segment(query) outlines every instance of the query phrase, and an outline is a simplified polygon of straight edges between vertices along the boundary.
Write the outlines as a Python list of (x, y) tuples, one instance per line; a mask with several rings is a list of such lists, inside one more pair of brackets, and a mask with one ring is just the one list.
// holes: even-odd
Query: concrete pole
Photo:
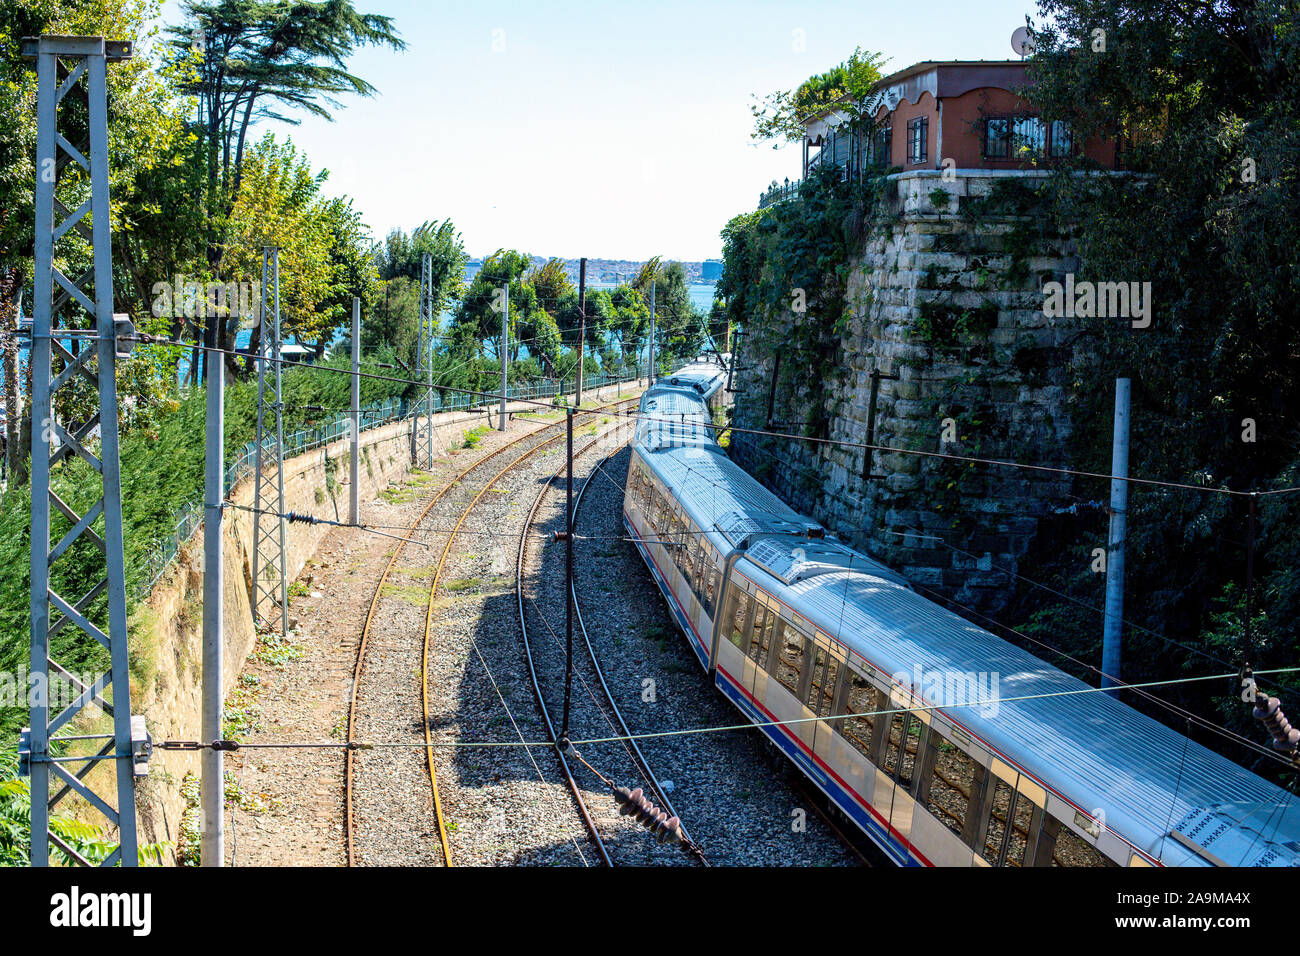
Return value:
[(580, 331), (575, 400), (574, 407), (580, 406), (583, 400), (584, 367), (585, 351), (585, 292), (587, 259), (583, 256), (580, 260), (579, 293)]
[(504, 289), (504, 307), (502, 313), (501, 356), (501, 398), (499, 420), (499, 431), (506, 431), (508, 371), (508, 358), (509, 342), (508, 331), (509, 309), (509, 283), (507, 279)]
[(360, 445), (359, 441), (360, 421), (360, 367), (361, 333), (360, 300), (358, 296), (353, 298), (352, 331), (351, 419), (350, 474), (350, 520), (353, 525), (359, 525), (359, 484)]
[[(213, 349), (206, 353), (206, 406), (205, 485), (201, 733), (205, 743), (221, 739), (224, 697), (223, 676), (224, 629), (223, 622), (224, 384), (224, 356)], [(206, 867), (221, 867), (224, 860), (223, 752), (206, 748), (201, 755), (201, 799), (203, 822), (201, 841), (201, 864)], [(215, 345), (215, 335), (210, 323), (207, 335), (209, 347)]]
[(1116, 382), (1110, 500), (1109, 538), (1107, 551), (1105, 608), (1101, 684), (1102, 688), (1116, 686), (1121, 679), (1126, 529), (1130, 424), (1130, 378), (1118, 378)]
[(649, 352), (648, 385), (653, 386), (655, 379), (655, 338), (656, 334), (655, 303), (655, 282), (652, 278), (650, 294), (650, 329)]

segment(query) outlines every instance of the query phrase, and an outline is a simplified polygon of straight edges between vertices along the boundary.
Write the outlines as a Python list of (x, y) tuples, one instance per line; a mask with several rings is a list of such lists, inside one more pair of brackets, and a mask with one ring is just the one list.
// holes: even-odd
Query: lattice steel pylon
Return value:
[(432, 362), (433, 340), (433, 285), (432, 254), (424, 253), (422, 257), (418, 349), (416, 360), (416, 378), (423, 372), (427, 383), (424, 397), (413, 418), (412, 433), (412, 464), (432, 470), (434, 453), (433, 434), (433, 375)]
[[(119, 846), (101, 863), (137, 865), (134, 776), (146, 773), (150, 746), (142, 719), (130, 712), (127, 621), (115, 366), (119, 353), (118, 329), (130, 335), (130, 321), (113, 313), (106, 88), (108, 63), (131, 57), (131, 43), (95, 37), (44, 36), (22, 40), (23, 57), (35, 60), (38, 78), (32, 355), (34, 432), (31, 475), (31, 659), (30, 728), (25, 729), (20, 747), (21, 770), (31, 776), (31, 865), (48, 866), (51, 845), (81, 865), (89, 862), (49, 828), (49, 810), (74, 793), (118, 829)], [(51, 657), (51, 641), (70, 625), (108, 650), (110, 668), (88, 684)], [(74, 601), (57, 592), (53, 571), (75, 542), (88, 543), (104, 557), (105, 577)], [(77, 514), (50, 486), (50, 474), (75, 454), (101, 478), (101, 495), (83, 514)], [(90, 245), (92, 266), (73, 282), (54, 265), (55, 243), (73, 229)], [(89, 143), (74, 147), (58, 130), (59, 104), (73, 92), (85, 101)], [(98, 407), (85, 421), (60, 423), (58, 405), (75, 408), (78, 402), (55, 403), (56, 395), (70, 392), (78, 375), (97, 391)], [(78, 196), (89, 179), (89, 197), (70, 212), (56, 194), (61, 172), (72, 163), (79, 167)], [(92, 718), (91, 707), (112, 717), (111, 735), (76, 727), (77, 734), (57, 734), (79, 715)], [(100, 764), (115, 774), (116, 806), (92, 789), (86, 778)], [(51, 719), (51, 672), (77, 696)], [(92, 327), (56, 323), (61, 310), (71, 302), (93, 317)], [(64, 532), (51, 551), (51, 531)], [(62, 786), (51, 797), (51, 780)], [(51, 505), (65, 520), (52, 518)], [(98, 434), (98, 456), (92, 448)]]
[[(281, 634), (288, 634), (287, 558), (284, 477), (281, 342), (281, 316), (279, 294), (278, 247), (264, 247), (261, 294), (261, 342), (258, 358), (258, 406), (255, 451), (255, 480), (253, 578), (253, 621), (269, 621), (277, 608), (280, 613)], [(273, 396), (268, 398), (266, 381), (268, 360), (273, 374)], [(274, 429), (266, 420), (274, 418)], [(268, 310), (268, 286), (271, 291)]]

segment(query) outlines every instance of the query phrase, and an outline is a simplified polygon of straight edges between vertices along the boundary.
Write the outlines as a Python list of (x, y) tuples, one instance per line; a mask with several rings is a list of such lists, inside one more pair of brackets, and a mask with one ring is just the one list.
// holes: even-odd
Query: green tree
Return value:
[(806, 121), (831, 108), (844, 112), (855, 122), (865, 118), (864, 108), (868, 103), (872, 88), (882, 77), (880, 67), (887, 61), (883, 54), (863, 51), (858, 47), (848, 59), (825, 73), (814, 75), (793, 90), (779, 90), (760, 98), (755, 96), (750, 106), (755, 125), (750, 137), (757, 142), (773, 142), (773, 147), (778, 148), (788, 142), (799, 142), (804, 134)]
[[(21, 38), (43, 34), (100, 35), (136, 42), (136, 55), (129, 61), (113, 64), (108, 71), (110, 177), (115, 231), (130, 232), (143, 202), (135, 181), (173, 163), (183, 131), (183, 108), (173, 89), (171, 72), (149, 55), (146, 42), (159, 9), (155, 0), (9, 0), (0, 7), (0, 345), (4, 350), (4, 402), (9, 411), (6, 426), (6, 453), (10, 467), (21, 480), (29, 443), (30, 423), (24, 412), (28, 406), (17, 375), (16, 342), (4, 334), (13, 332), (33, 270), (35, 108), (37, 77), (21, 57)], [(137, 358), (123, 364), (124, 379), (139, 386), (136, 409), (142, 411), (156, 401), (158, 382), (151, 374), (150, 350), (141, 350)], [(56, 265), (68, 275), (81, 275), (89, 263), (89, 245), (72, 229), (55, 246)], [(74, 94), (64, 100), (60, 129), (73, 144), (85, 139), (87, 116)], [(88, 179), (77, 164), (69, 164), (60, 174), (60, 193), (67, 198), (88, 195)], [(134, 301), (126, 269), (115, 273), (115, 291), (125, 307)]]
[(389, 17), (359, 13), (349, 0), (188, 0), (182, 6), (186, 22), (168, 28), (175, 59), (193, 70), (187, 89), (199, 102), (198, 124), (203, 128), (208, 152), (208, 211), (217, 212), (222, 204), (220, 196), (237, 194), (243, 170), (243, 155), (250, 128), (261, 118), (296, 123), (295, 113), (303, 112), (330, 120), (342, 94), (374, 96), (374, 86), (344, 68), (347, 60), (360, 46), (382, 45), (399, 50), (406, 48)]
[[(1083, 466), (1104, 472), (1110, 461), (1111, 380), (1124, 372), (1133, 377), (1132, 472), (1220, 487), (1261, 490), (1294, 484), (1300, 465), (1294, 429), (1300, 407), (1300, 337), (1297, 324), (1300, 185), (1300, 13), (1292, 3), (1233, 0), (1212, 4), (1167, 0), (1134, 4), (1112, 0), (1042, 0), (1027, 93), (1044, 115), (1069, 121), (1077, 138), (1094, 135), (1121, 140), (1123, 165), (1141, 176), (1075, 176), (1091, 165), (1081, 159), (1067, 165), (1025, 212), (1073, 235), (1081, 259), (1078, 280), (1151, 282), (1154, 307), (1150, 327), (1135, 330), (1129, 322), (1092, 320), (1082, 333), (1095, 350), (1097, 364), (1080, 367), (1074, 457)], [(1247, 503), (1208, 493), (1136, 490), (1130, 500), (1126, 618), (1152, 631), (1177, 635), (1180, 643), (1234, 662), (1250, 657), (1253, 667), (1289, 666), (1300, 652), (1300, 628), (1292, 611), (1300, 604), (1296, 502), (1284, 495), (1260, 500), (1256, 604), (1266, 616), (1251, 647), (1244, 641), (1243, 577)], [(1169, 676), (1180, 667), (1204, 667), (1206, 661), (1136, 630), (1126, 633), (1124, 678), (1135, 681)], [(1254, 739), (1261, 734), (1242, 707), (1188, 686), (1168, 696), (1197, 713), (1219, 716)], [(1059, 558), (1093, 530), (1078, 523), (1044, 546), (1042, 565), (1095, 600)], [(1095, 619), (1053, 631), (1053, 643), (1081, 649), (1095, 641)], [(1017, 610), (1028, 618), (1035, 602), (1025, 596)], [(1254, 424), (1255, 440), (1244, 440), (1246, 418)]]

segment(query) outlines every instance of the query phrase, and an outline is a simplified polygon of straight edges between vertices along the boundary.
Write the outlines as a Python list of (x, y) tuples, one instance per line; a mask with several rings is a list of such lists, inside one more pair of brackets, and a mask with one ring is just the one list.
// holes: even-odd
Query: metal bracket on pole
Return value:
[[(75, 794), (116, 829), (119, 846), (101, 864), (135, 866), (138, 860), (133, 778), (146, 768), (143, 719), (131, 714), (118, 418), (115, 368), (121, 345), (119, 319), (114, 313), (107, 115), (107, 63), (131, 57), (131, 43), (96, 37), (43, 36), (22, 39), (23, 57), (35, 61), (38, 78), (35, 202), (34, 316), (31, 354), (33, 442), (31, 478), (30, 727), (24, 731), (22, 764), (31, 777), (31, 865), (48, 866), (51, 846), (57, 846), (65, 858), (88, 863), (49, 829), (49, 813), (64, 797)], [(68, 628), (109, 650), (109, 670), (86, 684), (51, 658), (51, 639)], [(54, 590), (51, 570), (79, 540), (104, 557), (104, 576), (81, 595), (63, 595)], [(100, 477), (100, 495), (83, 514), (77, 514), (51, 487), (51, 476), (75, 455)], [(69, 279), (55, 264), (55, 242), (72, 228), (89, 244), (93, 265), (80, 279)], [(55, 394), (72, 388), (78, 375), (98, 391), (98, 406), (81, 422), (59, 422)], [(68, 95), (82, 102), (88, 122), (89, 141), (73, 146), (58, 131), (59, 105)], [(74, 719), (97, 712), (111, 716), (112, 732), (97, 749), (85, 749), (86, 737), (76, 740)], [(56, 197), (60, 169), (75, 163), (89, 182), (89, 197), (68, 198), (73, 213)], [(115, 777), (115, 801), (87, 781), (87, 774), (100, 763)], [(76, 695), (72, 703), (51, 717), (51, 688), (69, 687)], [(60, 328), (59, 313), (70, 304), (88, 312), (95, 335), (88, 337), (80, 314), (69, 314)], [(51, 533), (60, 539), (51, 551)], [(60, 788), (51, 796), (52, 779)]]
[[(253, 568), (253, 621), (269, 620), (278, 608), (282, 635), (288, 633), (287, 535), (285, 515), (281, 343), (281, 315), (279, 297), (278, 247), (264, 247), (261, 296), (261, 344), (258, 356), (258, 404), (254, 470), (255, 494)], [(271, 364), (273, 396), (267, 394), (267, 361)]]

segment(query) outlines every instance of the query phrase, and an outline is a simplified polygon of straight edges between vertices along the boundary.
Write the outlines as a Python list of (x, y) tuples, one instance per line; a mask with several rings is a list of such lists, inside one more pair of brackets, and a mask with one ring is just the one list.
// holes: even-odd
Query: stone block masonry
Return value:
[[(881, 373), (875, 404), (874, 444), (893, 448), (1065, 466), (1066, 440), (1072, 431), (1071, 399), (1092, 360), (1070, 319), (1048, 319), (1043, 315), (1042, 283), (1079, 267), (1069, 238), (1013, 214), (963, 216), (964, 205), (993, 191), (999, 178), (1031, 181), (1045, 174), (956, 170), (948, 180), (938, 171), (908, 172), (889, 177), (884, 204), (847, 279), (850, 316), (841, 326), (835, 369), (802, 367), (797, 352), (782, 352), (777, 389), (771, 391), (776, 355), (770, 350), (741, 348), (736, 378), (736, 425), (803, 435), (815, 375), (821, 378), (826, 443), (736, 433), (730, 447), (732, 456), (796, 509), (824, 523), (836, 536), (900, 569), (917, 585), (965, 606), (992, 613), (1004, 606), (1016, 582), (997, 567), (1016, 571), (1045, 514), (1069, 502), (1070, 480), (1059, 476), (899, 453), (871, 452), (834, 442), (867, 443), (872, 413), (872, 372)], [(799, 318), (789, 313), (777, 322), (792, 323)]]

